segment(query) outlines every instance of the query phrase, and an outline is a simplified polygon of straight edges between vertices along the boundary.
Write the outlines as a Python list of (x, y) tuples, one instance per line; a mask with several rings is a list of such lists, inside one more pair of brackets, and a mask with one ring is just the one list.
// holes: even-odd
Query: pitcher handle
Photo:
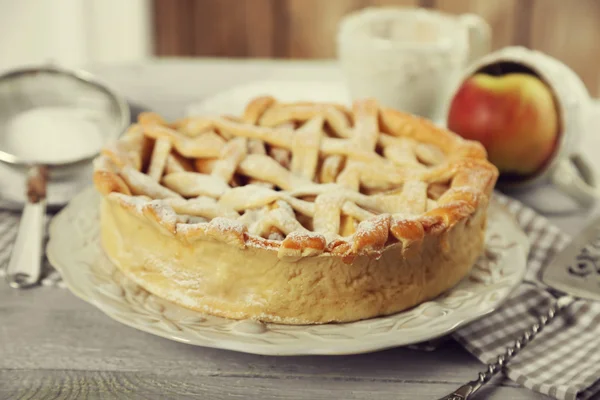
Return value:
[(590, 162), (581, 154), (575, 153), (569, 157), (560, 160), (551, 173), (551, 180), (558, 188), (584, 207), (592, 207), (600, 198), (600, 191), (596, 186), (595, 172)]
[(469, 39), (469, 54), (467, 62), (468, 66), (478, 59), (489, 53), (491, 49), (491, 26), (481, 17), (474, 14), (464, 14), (459, 17), (460, 22), (467, 28)]

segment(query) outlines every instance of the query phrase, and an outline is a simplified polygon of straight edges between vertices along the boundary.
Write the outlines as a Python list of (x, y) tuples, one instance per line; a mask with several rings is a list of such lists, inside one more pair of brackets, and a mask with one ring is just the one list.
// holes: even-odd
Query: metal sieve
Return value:
[[(75, 112), (86, 112), (100, 136), (100, 145), (116, 139), (130, 123), (130, 112), (128, 104), (121, 96), (97, 80), (87, 72), (67, 70), (53, 66), (38, 67), (15, 70), (0, 76), (0, 161), (11, 170), (12, 175), (26, 180), (26, 193), (23, 212), (16, 238), (8, 265), (6, 278), (10, 286), (16, 288), (30, 287), (37, 284), (40, 276), (43, 248), (44, 226), (47, 203), (47, 183), (53, 180), (68, 181), (87, 169), (91, 168), (92, 159), (97, 155), (99, 150), (82, 154), (76, 154), (50, 158), (25, 157), (21, 154), (16, 154), (7, 144), (6, 137), (9, 124), (17, 115), (45, 107), (58, 107)], [(56, 203), (65, 203), (70, 199), (66, 196)], [(44, 130), (44, 135), (52, 135), (51, 131)]]

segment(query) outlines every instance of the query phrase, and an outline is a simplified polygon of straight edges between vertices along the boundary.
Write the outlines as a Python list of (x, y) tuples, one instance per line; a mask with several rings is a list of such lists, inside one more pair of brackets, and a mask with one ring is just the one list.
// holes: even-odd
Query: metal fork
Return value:
[(534, 324), (517, 339), (514, 344), (506, 349), (505, 353), (501, 355), (497, 358), (496, 362), (488, 364), (485, 372), (480, 372), (478, 378), (460, 387), (452, 393), (438, 400), (465, 400), (469, 399), (482, 387), (501, 371), (506, 364), (513, 358), (539, 333), (552, 321), (559, 312), (567, 307), (575, 301), (573, 297), (566, 295), (559, 298), (548, 310), (545, 314), (539, 317), (538, 321)]

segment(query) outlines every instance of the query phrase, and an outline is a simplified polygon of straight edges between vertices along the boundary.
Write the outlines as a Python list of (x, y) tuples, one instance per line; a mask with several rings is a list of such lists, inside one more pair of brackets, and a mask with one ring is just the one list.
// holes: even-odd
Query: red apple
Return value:
[(543, 81), (531, 74), (517, 73), (495, 76), (479, 73), (466, 80), (461, 86), (452, 101), (448, 116), (448, 128), (465, 138), (481, 142), (488, 152), (489, 160), (498, 167), (501, 173), (509, 174), (528, 175), (538, 172), (552, 156), (557, 142), (559, 127), (559, 119), (553, 95), (551, 91)]

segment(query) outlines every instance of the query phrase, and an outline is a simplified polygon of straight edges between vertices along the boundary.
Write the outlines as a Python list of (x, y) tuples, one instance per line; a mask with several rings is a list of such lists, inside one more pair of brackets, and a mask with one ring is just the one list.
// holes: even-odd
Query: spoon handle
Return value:
[(565, 308), (574, 302), (575, 298), (565, 295), (556, 300), (556, 302), (549, 308), (545, 314), (539, 317), (538, 321), (526, 330), (521, 337), (516, 340), (513, 345), (507, 348), (504, 354), (500, 355), (494, 363), (488, 364), (485, 372), (480, 372), (477, 379), (462, 386), (451, 394), (438, 400), (465, 400), (469, 398), (484, 385), (490, 381), (492, 377), (499, 373), (510, 360), (514, 357), (547, 325), (554, 319), (558, 312)]
[(46, 198), (45, 194), (47, 173), (43, 167), (33, 166), (28, 172), (28, 195), (19, 226), (16, 239), (12, 249), (11, 256), (7, 268), (6, 280), (11, 287), (19, 289), (32, 287), (38, 283), (41, 273), (41, 268), (43, 256), (43, 244), (46, 208)]

